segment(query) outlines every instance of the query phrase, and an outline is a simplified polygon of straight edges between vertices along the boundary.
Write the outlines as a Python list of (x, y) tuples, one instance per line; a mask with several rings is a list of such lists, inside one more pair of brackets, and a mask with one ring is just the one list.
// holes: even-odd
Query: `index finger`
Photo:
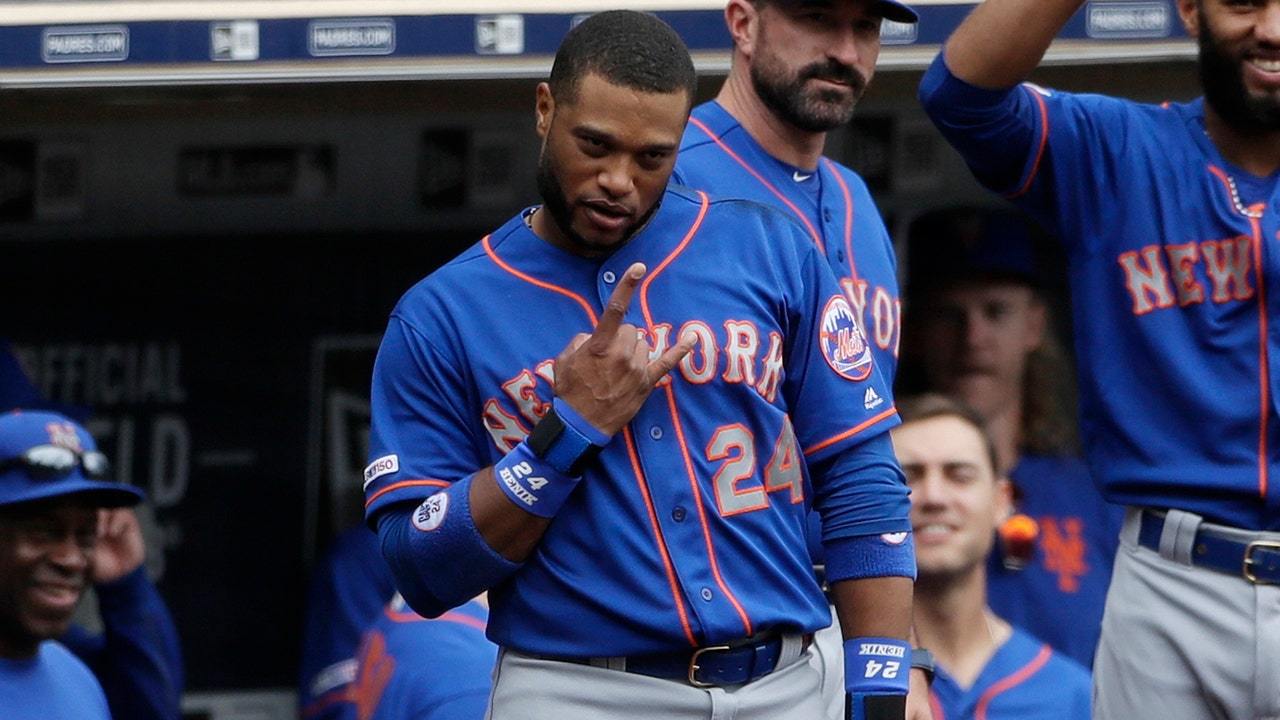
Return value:
[(646, 266), (642, 263), (636, 262), (627, 268), (608, 300), (592, 337), (600, 337), (607, 340), (612, 338), (622, 323), (637, 286), (647, 270)]

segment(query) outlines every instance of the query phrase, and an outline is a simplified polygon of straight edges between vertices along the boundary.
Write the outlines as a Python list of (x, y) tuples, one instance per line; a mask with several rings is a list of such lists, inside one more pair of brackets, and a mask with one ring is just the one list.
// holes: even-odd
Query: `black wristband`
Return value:
[(914, 669), (920, 669), (925, 673), (927, 681), (931, 686), (936, 672), (936, 662), (930, 651), (924, 648), (916, 647), (912, 649), (911, 666)]
[(545, 460), (558, 470), (572, 477), (580, 477), (588, 464), (596, 459), (604, 447), (595, 444), (565, 423), (552, 405), (526, 438), (529, 447), (538, 458)]
[[(904, 720), (906, 713), (906, 695), (902, 694), (872, 695), (859, 695), (855, 697), (846, 692), (846, 720)], [(853, 702), (862, 702), (862, 714), (857, 714), (853, 712)]]

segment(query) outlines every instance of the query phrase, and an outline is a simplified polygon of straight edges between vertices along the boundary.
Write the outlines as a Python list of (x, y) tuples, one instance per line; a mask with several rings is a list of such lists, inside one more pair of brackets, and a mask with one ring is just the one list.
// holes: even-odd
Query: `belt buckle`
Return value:
[(688, 680), (691, 685), (696, 687), (703, 688), (714, 687), (716, 683), (709, 683), (696, 679), (696, 673), (701, 667), (697, 663), (700, 656), (707, 652), (718, 651), (726, 651), (732, 649), (729, 645), (718, 645), (709, 647), (699, 648), (695, 651), (690, 659), (688, 671)]
[(1256, 540), (1251, 542), (1246, 546), (1243, 559), (1243, 565), (1242, 569), (1243, 575), (1246, 579), (1256, 584), (1274, 584), (1272, 581), (1260, 579), (1253, 572), (1252, 567), (1255, 562), (1252, 557), (1253, 551), (1258, 548), (1265, 548), (1280, 551), (1280, 541), (1260, 540)]

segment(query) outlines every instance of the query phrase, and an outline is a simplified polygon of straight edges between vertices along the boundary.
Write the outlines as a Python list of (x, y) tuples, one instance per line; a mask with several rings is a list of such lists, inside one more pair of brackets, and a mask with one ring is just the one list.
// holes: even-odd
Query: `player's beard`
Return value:
[(619, 240), (607, 245), (590, 241), (580, 233), (573, 229), (574, 208), (568, 200), (558, 174), (556, 165), (551, 153), (544, 148), (540, 156), (536, 177), (537, 188), (544, 203), (544, 208), (550, 215), (552, 220), (572, 247), (581, 250), (583, 255), (590, 256), (611, 252), (623, 246), (642, 228), (646, 225), (658, 208), (660, 201), (655, 203), (634, 223), (623, 232)]
[(1206, 102), (1232, 129), (1245, 135), (1256, 135), (1280, 131), (1280, 96), (1274, 94), (1254, 95), (1244, 85), (1244, 66), (1246, 51), (1234, 57), (1213, 34), (1202, 11), (1200, 21), (1201, 32), (1199, 36), (1199, 74)]
[[(816, 63), (803, 67), (793, 75), (777, 56), (766, 52), (760, 52), (754, 57), (750, 67), (750, 74), (756, 93), (773, 112), (788, 123), (807, 132), (827, 132), (847, 123), (852, 117), (857, 103), (866, 91), (868, 80), (855, 68), (832, 60), (825, 63)], [(810, 90), (805, 86), (810, 79), (831, 80), (849, 85), (851, 92), (831, 89)]]

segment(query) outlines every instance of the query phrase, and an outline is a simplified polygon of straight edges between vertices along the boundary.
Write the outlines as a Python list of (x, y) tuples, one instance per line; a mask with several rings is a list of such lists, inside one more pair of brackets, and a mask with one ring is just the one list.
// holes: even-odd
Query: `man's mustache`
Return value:
[(865, 90), (867, 82), (864, 76), (856, 68), (834, 61), (829, 61), (825, 63), (808, 66), (801, 74), (801, 80), (818, 79), (836, 82), (849, 85), (856, 91), (861, 92)]

